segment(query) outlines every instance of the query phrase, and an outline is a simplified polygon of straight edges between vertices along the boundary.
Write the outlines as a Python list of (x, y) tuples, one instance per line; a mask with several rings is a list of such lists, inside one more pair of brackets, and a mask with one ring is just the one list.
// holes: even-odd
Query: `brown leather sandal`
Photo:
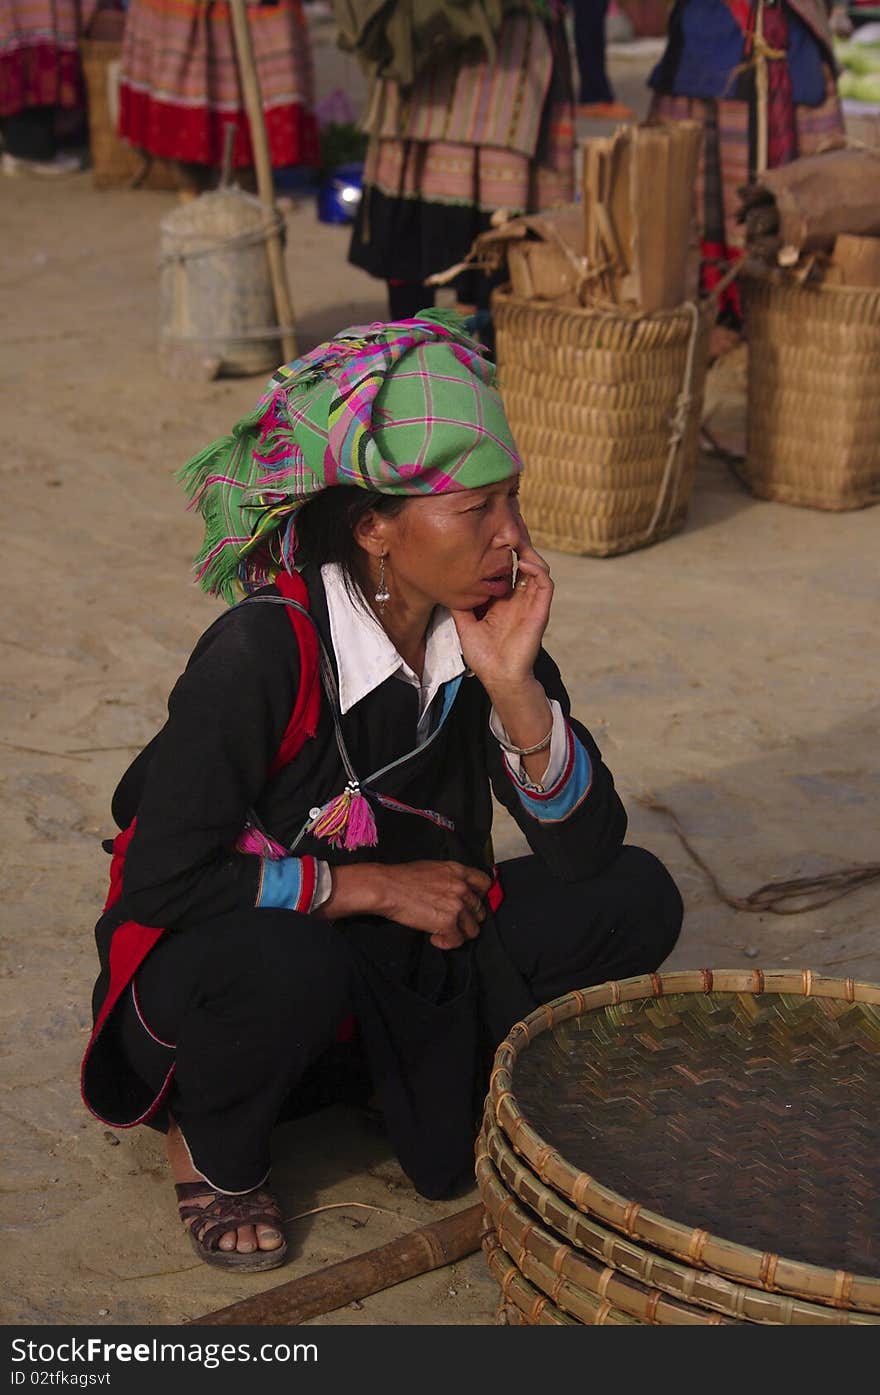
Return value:
[[(245, 1272), (254, 1272), (278, 1267), (286, 1260), (287, 1240), (275, 1249), (246, 1252), (219, 1250), (218, 1245), (223, 1235), (243, 1225), (267, 1225), (281, 1232), (282, 1219), (277, 1202), (270, 1192), (260, 1187), (241, 1194), (234, 1194), (217, 1191), (203, 1180), (175, 1184), (180, 1218), (187, 1230), (192, 1245), (199, 1258), (209, 1265)], [(205, 1205), (192, 1204), (195, 1198), (214, 1197)]]

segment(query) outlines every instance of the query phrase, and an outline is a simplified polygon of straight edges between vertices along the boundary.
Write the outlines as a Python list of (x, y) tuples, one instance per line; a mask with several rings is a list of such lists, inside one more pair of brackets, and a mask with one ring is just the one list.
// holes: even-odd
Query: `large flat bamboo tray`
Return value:
[[(522, 1325), (577, 1325), (581, 1320), (569, 1315), (542, 1291), (534, 1287), (515, 1265), (501, 1245), (496, 1233), (488, 1227), (481, 1244), (489, 1269), (501, 1288), (501, 1307), (513, 1308), (521, 1314)], [(634, 1325), (635, 1320), (621, 1313), (606, 1302), (596, 1304), (595, 1315), (588, 1325)]]
[(827, 1325), (880, 1325), (880, 1316), (833, 1307), (737, 1283), (711, 1270), (695, 1268), (627, 1237), (576, 1209), (571, 1203), (544, 1184), (514, 1152), (494, 1119), (491, 1101), (487, 1101), (482, 1130), (477, 1142), (477, 1174), (479, 1180), (482, 1157), (488, 1158), (495, 1176), (513, 1200), (521, 1202), (525, 1214), (576, 1249), (600, 1262), (603, 1268), (640, 1281), (649, 1288), (743, 1322), (782, 1326)]
[(609, 1304), (643, 1325), (731, 1325), (732, 1321), (711, 1310), (675, 1300), (656, 1288), (650, 1288), (610, 1267), (596, 1264), (538, 1224), (506, 1189), (488, 1154), (482, 1134), (478, 1143), (476, 1174), (481, 1197), (500, 1244), (522, 1275), (564, 1311), (587, 1325), (594, 1325), (596, 1315)]
[(489, 1091), (494, 1118), (512, 1146), (540, 1181), (581, 1211), (651, 1249), (746, 1285), (858, 1312), (880, 1314), (880, 1118), (880, 986), (820, 977), (811, 971), (706, 971), (637, 977), (571, 994), (537, 1010), (513, 1028), (497, 1051)]

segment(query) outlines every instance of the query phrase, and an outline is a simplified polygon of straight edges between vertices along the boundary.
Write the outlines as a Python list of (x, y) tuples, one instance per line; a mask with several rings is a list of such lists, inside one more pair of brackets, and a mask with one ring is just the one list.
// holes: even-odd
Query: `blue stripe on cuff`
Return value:
[(302, 886), (302, 876), (301, 859), (294, 857), (286, 857), (279, 860), (262, 859), (262, 875), (256, 906), (262, 908), (296, 909)]
[(539, 822), (558, 822), (567, 818), (582, 801), (588, 792), (592, 782), (592, 770), (589, 755), (579, 740), (571, 733), (573, 757), (570, 771), (565, 780), (547, 795), (532, 795), (514, 779), (514, 784), (524, 809)]

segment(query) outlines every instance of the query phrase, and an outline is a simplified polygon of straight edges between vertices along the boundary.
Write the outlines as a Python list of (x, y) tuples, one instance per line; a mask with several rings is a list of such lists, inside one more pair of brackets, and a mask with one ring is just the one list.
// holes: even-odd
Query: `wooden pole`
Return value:
[(267, 253), (278, 322), (283, 331), (280, 335), (285, 362), (289, 362), (298, 356), (296, 336), (293, 327), (293, 310), (288, 287), (280, 229), (275, 226), (276, 214), (273, 178), (260, 89), (246, 9), (245, 0), (230, 0), (236, 51), (254, 155), (258, 195), (272, 221), (272, 229), (267, 238)]
[(250, 1325), (297, 1324), (393, 1286), (405, 1280), (463, 1259), (479, 1248), (484, 1227), (484, 1207), (478, 1204), (409, 1233), (381, 1247), (324, 1268), (195, 1319), (183, 1325)]
[(756, 71), (756, 123), (757, 127), (756, 150), (756, 173), (758, 177), (766, 171), (768, 158), (768, 76), (766, 46), (763, 31), (763, 0), (757, 0), (756, 22), (754, 36)]

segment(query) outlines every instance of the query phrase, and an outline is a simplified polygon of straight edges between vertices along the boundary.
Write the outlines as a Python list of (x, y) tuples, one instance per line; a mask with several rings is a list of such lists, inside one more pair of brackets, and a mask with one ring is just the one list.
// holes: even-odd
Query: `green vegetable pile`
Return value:
[(834, 43), (834, 54), (842, 68), (838, 81), (838, 92), (841, 97), (867, 103), (880, 105), (880, 42), (866, 43), (838, 40)]

